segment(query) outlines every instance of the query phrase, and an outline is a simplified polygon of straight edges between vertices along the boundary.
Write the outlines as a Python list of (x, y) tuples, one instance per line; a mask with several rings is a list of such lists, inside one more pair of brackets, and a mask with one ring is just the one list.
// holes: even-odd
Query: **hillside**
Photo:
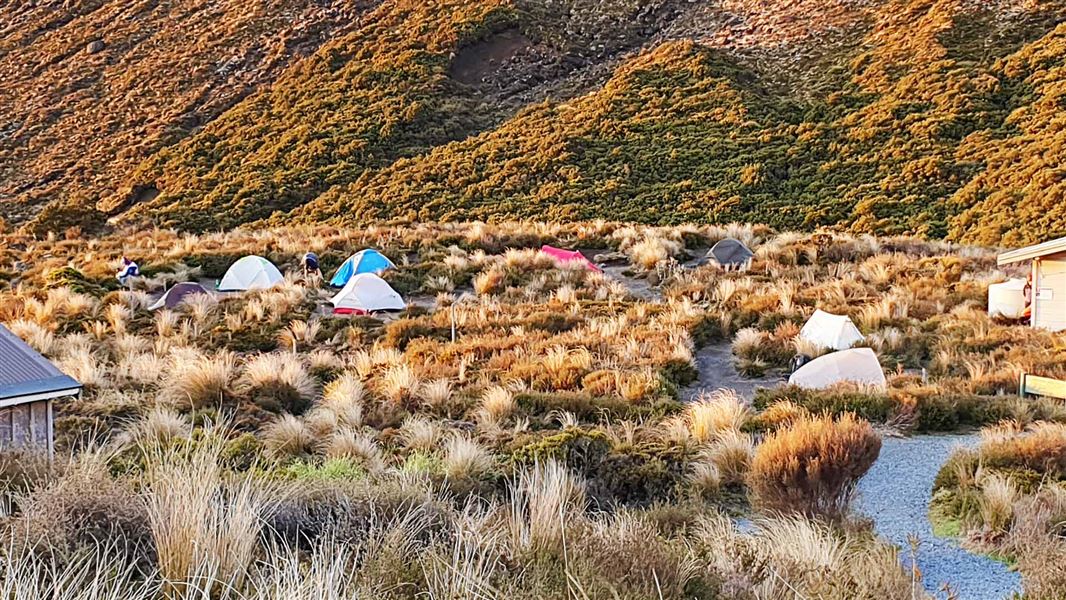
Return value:
[[(209, 4), (176, 7), (158, 2), (134, 6), (97, 0), (57, 17), (53, 6), (18, 12), (0, 33), (0, 78), (15, 83), (0, 112), (16, 116), (0, 126), (0, 190), (5, 218), (21, 223), (52, 202), (32, 226), (39, 232), (75, 224), (90, 226), (108, 216), (200, 231), (266, 220), (355, 224), (394, 219), (611, 218), (656, 223), (754, 221), (786, 228), (833, 226), (880, 233), (912, 233), (984, 243), (1020, 244), (1062, 233), (1058, 97), (1066, 49), (1061, 28), (1066, 9), (1059, 0), (904, 0), (768, 1), (502, 0), (357, 3)], [(100, 37), (103, 50), (89, 55), (87, 45)]]
[(0, 4), (0, 76), (5, 92), (0, 95), (0, 193), (3, 217), (18, 220), (34, 213), (44, 202), (83, 203), (112, 195), (140, 162), (190, 134), (273, 81), (287, 67), (315, 50), (326, 40), (344, 30), (368, 3), (360, 1), (323, 3), (308, 0), (262, 2), (196, 0), (192, 2), (141, 0), (133, 2), (87, 0)]

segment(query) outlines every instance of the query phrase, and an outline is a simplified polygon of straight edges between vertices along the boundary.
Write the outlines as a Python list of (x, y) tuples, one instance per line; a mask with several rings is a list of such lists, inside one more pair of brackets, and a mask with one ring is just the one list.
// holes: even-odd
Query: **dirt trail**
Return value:
[(734, 390), (739, 395), (749, 401), (753, 399), (756, 387), (772, 387), (782, 382), (781, 378), (775, 376), (756, 379), (745, 377), (736, 371), (730, 344), (720, 342), (705, 346), (698, 351), (695, 357), (696, 367), (699, 374), (697, 381), (682, 390), (680, 397), (683, 402), (692, 401), (702, 393), (724, 388)]
[(625, 272), (634, 268), (627, 264), (603, 266), (603, 272), (615, 280), (621, 282), (634, 297), (647, 302), (660, 302), (663, 298), (661, 289), (656, 286), (652, 286), (646, 278), (637, 278), (626, 275)]

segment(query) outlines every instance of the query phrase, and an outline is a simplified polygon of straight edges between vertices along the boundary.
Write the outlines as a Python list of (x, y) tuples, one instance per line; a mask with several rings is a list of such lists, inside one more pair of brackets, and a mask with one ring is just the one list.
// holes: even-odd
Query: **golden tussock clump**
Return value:
[(840, 516), (844, 513), (855, 485), (877, 459), (881, 445), (880, 439), (869, 424), (849, 413), (834, 419), (830, 416), (809, 416), (794, 420), (790, 426), (771, 432), (757, 448), (747, 478), (754, 500), (763, 508), (785, 512), (796, 511), (810, 515)]

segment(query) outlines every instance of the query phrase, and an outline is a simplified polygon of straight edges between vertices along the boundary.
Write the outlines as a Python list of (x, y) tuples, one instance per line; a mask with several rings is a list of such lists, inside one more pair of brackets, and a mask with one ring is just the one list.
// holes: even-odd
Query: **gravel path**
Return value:
[(909, 569), (910, 563), (908, 536), (915, 533), (920, 541), (916, 562), (923, 575), (926, 589), (938, 598), (948, 597), (941, 589), (944, 583), (949, 584), (959, 600), (1001, 600), (1021, 591), (1020, 574), (1011, 571), (1003, 564), (983, 556), (969, 553), (952, 541), (934, 536), (927, 516), (933, 482), (940, 467), (948, 458), (953, 448), (960, 445), (970, 446), (977, 442), (977, 435), (930, 435), (907, 438), (884, 438), (880, 458), (860, 482), (856, 508), (873, 519), (877, 530), (883, 537), (900, 546), (902, 559)]
[(620, 265), (611, 265), (602, 267), (603, 272), (612, 278), (622, 283), (628, 290), (632, 296), (646, 302), (658, 302), (662, 300), (662, 293), (659, 288), (651, 285), (646, 278), (631, 277), (625, 273), (633, 268), (627, 264)]
[(772, 387), (781, 382), (780, 378), (771, 378), (753, 379), (745, 377), (738, 373), (734, 365), (731, 347), (728, 343), (718, 343), (705, 346), (699, 349), (695, 357), (696, 366), (698, 373), (698, 380), (681, 391), (681, 400), (687, 402), (696, 398), (699, 394), (724, 388), (733, 390), (744, 399), (751, 400), (757, 387)]

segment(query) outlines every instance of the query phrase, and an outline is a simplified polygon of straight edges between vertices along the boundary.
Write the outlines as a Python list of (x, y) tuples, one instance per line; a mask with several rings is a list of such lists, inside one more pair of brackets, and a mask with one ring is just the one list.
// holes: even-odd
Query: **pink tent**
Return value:
[(578, 251), (571, 251), (546, 245), (542, 245), (541, 252), (550, 256), (558, 263), (563, 264), (578, 261), (585, 265), (589, 269), (597, 271), (602, 271), (602, 269), (589, 260)]

